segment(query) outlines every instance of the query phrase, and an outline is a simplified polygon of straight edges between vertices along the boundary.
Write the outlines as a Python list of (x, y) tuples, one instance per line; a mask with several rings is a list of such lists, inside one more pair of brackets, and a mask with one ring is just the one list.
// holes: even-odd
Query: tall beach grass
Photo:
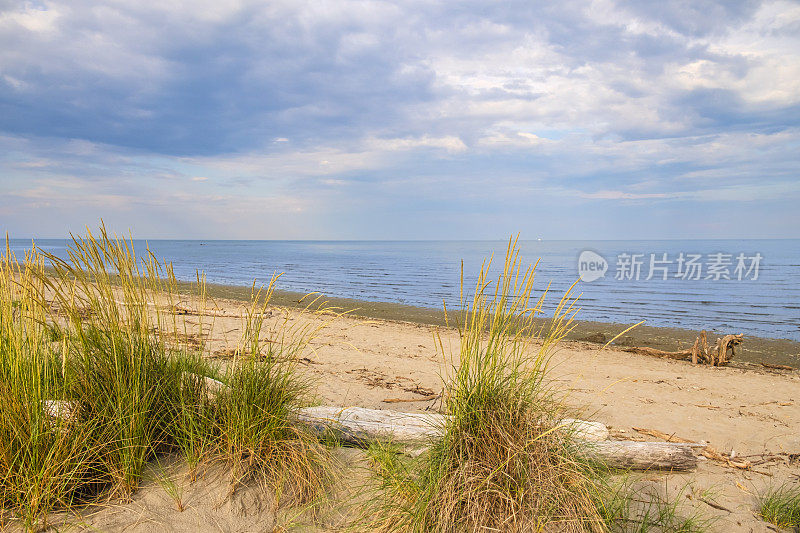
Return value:
[[(549, 375), (554, 351), (571, 328), (578, 307), (573, 285), (559, 300), (551, 318), (538, 326), (549, 286), (536, 293), (534, 283), (536, 265), (523, 266), (516, 240), (510, 239), (501, 272), (491, 278), (491, 258), (483, 264), (471, 297), (465, 294), (462, 271), (461, 303), (456, 313), (447, 313), (449, 322), (456, 327), (459, 343), (444, 380), (444, 425), (441, 436), (431, 441), (428, 451), (413, 460), (403, 457), (396, 445), (374, 442), (368, 451), (378, 480), (377, 493), (363, 513), (362, 525), (369, 530), (423, 532), (501, 531), (616, 532), (680, 531), (701, 533), (708, 530), (708, 521), (697, 512), (685, 517), (680, 495), (671, 500), (646, 484), (632, 484), (628, 473), (612, 471), (579, 452), (586, 443), (575, 438), (573, 427), (561, 421), (570, 414), (564, 392), (554, 387)], [(440, 339), (439, 348), (446, 360), (450, 356)]]
[(491, 259), (482, 268), (471, 299), (465, 299), (463, 285), (460, 308), (453, 318), (461, 341), (451, 374), (445, 381), (444, 413), (448, 415), (442, 438), (432, 441), (429, 451), (409, 468), (388, 453), (373, 454), (379, 465), (386, 504), (378, 505), (368, 525), (386, 531), (535, 531), (552, 529), (562, 531), (600, 531), (605, 528), (596, 506), (589, 467), (575, 455), (569, 429), (558, 430), (563, 408), (547, 381), (546, 374), (554, 346), (568, 331), (576, 308), (570, 291), (561, 298), (553, 317), (545, 328), (537, 327), (535, 319), (541, 312), (546, 291), (534, 298), (535, 266), (524, 268), (515, 239), (510, 241), (501, 273), (493, 280), (489, 278)]
[(20, 264), (13, 259), (8, 249), (0, 264), (0, 406), (0, 506), (5, 511), (11, 511), (27, 527), (32, 527), (54, 507), (70, 505), (92, 491), (101, 473), (102, 453), (91, 435), (100, 428), (95, 420), (51, 416), (45, 402), (65, 399), (69, 394), (61, 353), (52, 341), (53, 336), (47, 324), (46, 312), (38, 299), (43, 289), (38, 273), (42, 262), (30, 255)]
[(314, 438), (291, 424), (291, 412), (305, 401), (306, 385), (297, 375), (294, 360), (305, 349), (319, 326), (312, 321), (294, 326), (285, 321), (266, 326), (264, 320), (277, 276), (261, 291), (254, 290), (253, 302), (244, 316), (239, 357), (225, 369), (215, 367), (185, 338), (203, 332), (204, 282), (200, 275), (192, 299), (199, 325), (190, 327), (176, 312), (182, 299), (170, 266), (148, 253), (138, 257), (130, 239), (111, 237), (103, 227), (97, 235), (73, 238), (66, 258), (33, 251), (20, 261), (7, 248), (0, 264), (0, 456), (0, 505), (4, 515), (31, 529), (43, 526), (53, 509), (69, 509), (79, 504), (117, 497), (129, 498), (139, 485), (146, 464), (162, 453), (181, 452), (193, 475), (205, 461), (226, 461), (232, 468), (231, 492), (239, 484), (256, 479), (282, 495), (290, 493), (303, 504), (321, 494), (328, 479), (327, 452)]

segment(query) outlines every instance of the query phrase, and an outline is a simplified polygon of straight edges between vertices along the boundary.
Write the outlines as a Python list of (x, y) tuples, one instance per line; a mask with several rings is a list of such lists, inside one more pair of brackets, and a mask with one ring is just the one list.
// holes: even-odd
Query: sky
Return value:
[(104, 221), (111, 229), (143, 238), (232, 239), (495, 239), (519, 232), (524, 239), (797, 238), (800, 230), (800, 2), (691, 0), (637, 1), (325, 1), (20, 1), (0, 0), (0, 229), (16, 237), (63, 237)]

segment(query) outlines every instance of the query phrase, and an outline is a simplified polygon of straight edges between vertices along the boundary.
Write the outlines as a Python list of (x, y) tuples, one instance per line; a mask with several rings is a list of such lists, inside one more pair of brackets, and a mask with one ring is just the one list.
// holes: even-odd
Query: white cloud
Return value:
[(653, 199), (675, 198), (686, 195), (682, 193), (631, 193), (623, 191), (613, 190), (604, 190), (591, 193), (578, 193), (582, 198), (608, 200), (630, 200)]
[(557, 141), (531, 133), (523, 131), (515, 132), (499, 132), (490, 134), (480, 138), (478, 142), (481, 145), (490, 148), (507, 147), (529, 149), (535, 148), (540, 150), (552, 147)]
[(455, 136), (431, 137), (433, 136), (424, 135), (420, 137), (394, 138), (371, 138), (366, 140), (366, 146), (375, 150), (389, 152), (410, 150), (420, 148), (434, 148), (441, 149), (450, 153), (457, 153), (466, 151), (467, 147), (461, 139)]

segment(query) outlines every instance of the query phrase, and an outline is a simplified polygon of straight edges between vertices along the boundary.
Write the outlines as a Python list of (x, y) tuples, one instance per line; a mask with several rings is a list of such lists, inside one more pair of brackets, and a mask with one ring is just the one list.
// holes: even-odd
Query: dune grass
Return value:
[[(264, 320), (277, 275), (264, 291), (254, 291), (253, 305), (245, 315), (241, 354), (226, 370), (213, 367), (186, 339), (193, 333), (175, 311), (181, 298), (172, 269), (149, 253), (138, 258), (130, 239), (110, 237), (103, 227), (98, 236), (75, 237), (65, 258), (34, 252), (19, 262), (7, 248), (0, 264), (0, 450), (0, 509), (28, 529), (42, 527), (51, 511), (112, 497), (130, 497), (140, 484), (145, 465), (163, 453), (181, 452), (193, 476), (202, 462), (225, 460), (232, 466), (232, 488), (255, 477), (280, 493), (290, 492), (303, 504), (321, 494), (328, 480), (327, 451), (303, 430), (291, 426), (291, 411), (304, 402), (306, 386), (295, 373), (294, 358), (306, 348), (318, 325), (289, 326), (287, 321), (266, 327)], [(204, 306), (204, 281), (199, 275), (193, 302)], [(208, 391), (206, 376), (224, 381), (221, 390)], [(202, 334), (202, 308), (192, 314), (201, 317), (197, 332)]]
[(213, 395), (208, 389), (205, 382), (206, 376), (215, 379), (219, 378), (219, 370), (197, 355), (190, 354), (177, 360), (173, 363), (182, 366), (180, 373), (180, 385), (177, 391), (176, 400), (172, 406), (173, 423), (168, 428), (169, 438), (177, 448), (189, 468), (190, 481), (196, 481), (199, 466), (214, 459), (218, 446), (218, 433), (216, 423), (216, 407)]
[[(460, 343), (445, 380), (443, 411), (447, 415), (442, 437), (433, 440), (425, 453), (415, 458), (404, 457), (399, 446), (376, 442), (367, 450), (377, 479), (377, 494), (365, 509), (361, 522), (365, 529), (385, 531), (483, 531), (636, 532), (660, 531), (707, 532), (709, 522), (697, 513), (684, 514), (680, 495), (671, 499), (648, 487), (620, 481), (628, 479), (628, 474), (612, 471), (576, 452), (578, 446), (569, 427), (559, 421), (569, 415), (563, 394), (552, 387), (548, 376), (553, 350), (570, 330), (577, 308), (572, 286), (560, 299), (550, 320), (537, 327), (547, 289), (534, 299), (534, 266), (523, 268), (516, 240), (511, 239), (501, 273), (490, 280), (491, 258), (482, 267), (471, 298), (465, 298), (462, 272), (461, 306), (457, 313), (448, 316), (457, 328)], [(439, 340), (440, 351), (446, 359), (449, 355)]]
[(759, 513), (764, 520), (779, 527), (800, 529), (800, 485), (784, 485), (769, 490), (759, 498)]
[(555, 528), (561, 531), (602, 531), (605, 527), (594, 501), (590, 467), (574, 454), (570, 432), (558, 430), (563, 407), (545, 378), (553, 348), (568, 331), (575, 311), (570, 291), (560, 301), (546, 329), (538, 328), (534, 319), (541, 313), (546, 291), (536, 300), (533, 296), (535, 267), (523, 268), (516, 241), (511, 240), (508, 247), (503, 268), (496, 280), (489, 280), (491, 259), (482, 267), (472, 298), (467, 302), (462, 286), (461, 306), (454, 320), (461, 340), (452, 375), (445, 380), (444, 412), (448, 415), (442, 438), (432, 441), (429, 451), (408, 467), (387, 453), (373, 454), (379, 464), (384, 498), (392, 503), (378, 505), (368, 526), (386, 531), (471, 531), (475, 530), (526, 531)]
[[(304, 428), (293, 423), (293, 410), (307, 402), (308, 383), (299, 377), (296, 368), (298, 358), (321, 326), (308, 323), (291, 326), (286, 318), (276, 326), (267, 327), (265, 321), (271, 296), (278, 277), (274, 276), (264, 290), (254, 290), (250, 305), (244, 315), (244, 331), (235, 360), (224, 372), (213, 368), (205, 361), (198, 359), (190, 360), (195, 368), (184, 370), (177, 415), (173, 428), (176, 440), (194, 475), (199, 464), (206, 460), (224, 460), (232, 467), (232, 492), (239, 484), (254, 480), (269, 486), (279, 496), (290, 495), (295, 504), (305, 505), (324, 492), (333, 475), (329, 465), (331, 458), (326, 447)], [(209, 391), (204, 376), (222, 381), (221, 391)], [(331, 311), (323, 307), (320, 313)]]
[(43, 308), (39, 306), (36, 297), (42, 288), (35, 271), (42, 265), (30, 258), (21, 265), (11, 260), (7, 252), (0, 265), (0, 406), (0, 507), (14, 512), (26, 527), (32, 527), (55, 506), (69, 506), (83, 494), (92, 490), (103, 455), (90, 435), (100, 427), (96, 421), (86, 419), (72, 420), (51, 417), (42, 406), (44, 401), (64, 399), (68, 395), (61, 359), (51, 342)]
[[(262, 291), (253, 287), (252, 301), (243, 318), (244, 333), (233, 361), (225, 369), (212, 364), (186, 338), (203, 331), (204, 282), (198, 275), (192, 313), (199, 323), (194, 333), (177, 315), (184, 303), (169, 265), (150, 255), (138, 258), (129, 239), (111, 238), (103, 228), (98, 235), (74, 239), (66, 259), (33, 253), (19, 263), (7, 249), (0, 265), (0, 448), (0, 521), (11, 519), (31, 530), (45, 526), (49, 513), (115, 497), (130, 497), (140, 484), (146, 466), (166, 453), (179, 453), (189, 466), (191, 481), (204, 464), (224, 462), (231, 468), (230, 495), (240, 484), (257, 482), (275, 493), (277, 499), (308, 510), (334, 480), (330, 454), (320, 441), (293, 423), (292, 412), (308, 400), (308, 384), (298, 377), (296, 364), (321, 326), (319, 321), (267, 320), (276, 275)], [(389, 445), (374, 444), (368, 451), (379, 474), (380, 489), (365, 510), (367, 529), (389, 531), (551, 531), (703, 531), (699, 517), (679, 518), (677, 502), (648, 496), (648, 505), (633, 505), (643, 494), (606, 486), (601, 470), (574, 453), (575, 446), (569, 430), (558, 424), (566, 412), (558, 393), (551, 388), (546, 375), (553, 349), (569, 330), (575, 309), (571, 290), (562, 298), (545, 329), (537, 325), (546, 292), (534, 299), (534, 267), (523, 268), (515, 241), (510, 242), (500, 276), (490, 281), (491, 260), (483, 266), (471, 299), (462, 294), (460, 310), (448, 316), (458, 329), (460, 344), (445, 382), (443, 409), (448, 416), (443, 435), (420, 457), (408, 461)], [(182, 507), (178, 486), (165, 476), (164, 489)], [(449, 356), (440, 340), (441, 355)], [(45, 257), (53, 266), (44, 270)]]
[(682, 533), (705, 533), (713, 530), (715, 520), (699, 510), (687, 509), (686, 500), (688, 488), (686, 485), (670, 494), (665, 481), (662, 485), (641, 475), (634, 475), (630, 473), (605, 474), (594, 477), (596, 504), (608, 531), (623, 533), (671, 532)]

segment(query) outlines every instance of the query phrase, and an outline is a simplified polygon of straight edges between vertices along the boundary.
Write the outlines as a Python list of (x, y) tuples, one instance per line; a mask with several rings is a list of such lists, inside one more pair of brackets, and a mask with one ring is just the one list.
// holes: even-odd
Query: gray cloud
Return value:
[[(135, 207), (156, 221), (168, 198), (203, 225), (202, 209), (281, 202), (318, 220), (350, 210), (347, 220), (362, 220), (379, 205), (390, 221), (402, 220), (404, 211), (431, 212), (418, 218), (420, 227), (430, 227), (438, 211), (483, 213), (514, 208), (496, 220), (534, 220), (525, 207), (544, 197), (583, 206), (638, 201), (668, 205), (709, 201), (707, 191), (722, 181), (729, 198), (774, 197), (777, 189), (796, 196), (800, 118), (800, 19), (780, 3), (579, 1), (556, 4), (525, 1), (391, 4), (376, 0), (357, 2), (216, 2), (201, 8), (180, 3), (73, 2), (0, 3), (0, 188), (31, 207), (65, 194)], [(328, 221), (321, 224), (344, 235), (348, 227)], [(7, 202), (1, 208), (21, 221), (21, 212)], [(310, 227), (297, 214), (296, 227)], [(101, 207), (81, 211), (96, 217)], [(192, 208), (186, 194), (197, 196)]]
[(752, 16), (759, 7), (762, 2), (750, 0), (734, 0), (722, 2), (711, 0), (696, 0), (691, 2), (684, 0), (671, 0), (655, 2), (640, 2), (627, 0), (619, 3), (621, 6), (640, 16), (663, 25), (670, 29), (683, 35), (695, 37), (713, 35), (728, 32)]

